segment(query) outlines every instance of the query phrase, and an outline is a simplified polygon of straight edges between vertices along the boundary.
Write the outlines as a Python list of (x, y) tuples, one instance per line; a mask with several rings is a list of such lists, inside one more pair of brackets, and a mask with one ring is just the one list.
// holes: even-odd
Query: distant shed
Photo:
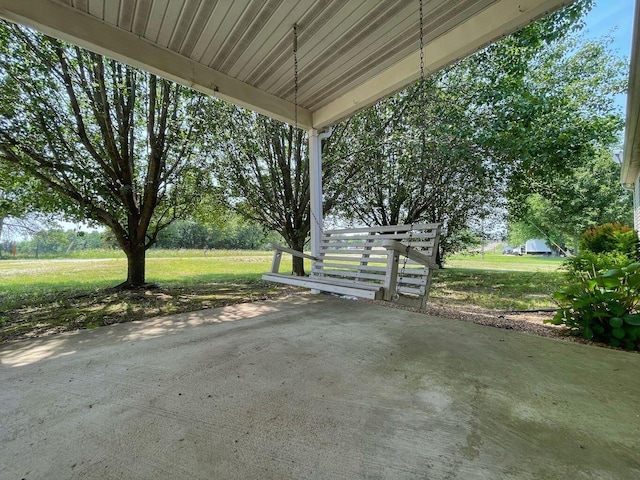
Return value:
[(526, 241), (525, 246), (525, 253), (529, 255), (550, 255), (553, 253), (551, 248), (548, 245), (546, 240), (542, 239), (531, 239)]

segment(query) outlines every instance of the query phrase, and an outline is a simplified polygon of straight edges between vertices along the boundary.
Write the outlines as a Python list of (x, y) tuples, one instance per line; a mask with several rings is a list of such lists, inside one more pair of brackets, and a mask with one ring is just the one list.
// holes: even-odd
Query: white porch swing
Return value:
[[(321, 141), (330, 135), (331, 131), (321, 134), (311, 129), (309, 137), (311, 203), (311, 256), (279, 245), (274, 245), (274, 256), (270, 273), (263, 275), (262, 279), (284, 284), (309, 288), (315, 291), (327, 292), (369, 299), (395, 302), (424, 309), (428, 297), (433, 270), (437, 269), (436, 259), (440, 229), (439, 224), (419, 224), (380, 226), (344, 229), (322, 230), (322, 192)], [(312, 264), (310, 276), (304, 277), (279, 273), (283, 253), (310, 260)], [(295, 119), (297, 128), (298, 84), (297, 37), (297, 25), (293, 25), (293, 36)], [(422, 0), (420, 0), (420, 78), (424, 80), (424, 57)]]

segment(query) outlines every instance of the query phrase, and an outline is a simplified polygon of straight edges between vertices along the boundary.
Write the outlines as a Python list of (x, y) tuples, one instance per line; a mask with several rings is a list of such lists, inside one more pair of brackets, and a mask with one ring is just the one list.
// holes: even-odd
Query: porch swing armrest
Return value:
[(273, 248), (276, 252), (276, 254), (279, 250), (281, 252), (285, 252), (297, 257), (313, 260), (318, 260), (317, 257), (312, 256), (296, 250), (276, 244), (271, 244), (271, 248)]
[(438, 267), (435, 261), (430, 258), (419, 251), (412, 248), (407, 249), (407, 245), (395, 240), (390, 239), (383, 242), (383, 247), (389, 250), (394, 251), (400, 254), (408, 257), (409, 259), (421, 264), (429, 267), (433, 269), (437, 269)]

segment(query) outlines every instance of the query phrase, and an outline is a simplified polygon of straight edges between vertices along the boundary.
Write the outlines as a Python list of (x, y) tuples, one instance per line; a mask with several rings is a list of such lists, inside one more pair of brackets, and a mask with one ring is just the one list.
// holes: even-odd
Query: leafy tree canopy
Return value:
[(558, 175), (549, 182), (549, 188), (554, 189), (554, 195), (545, 196), (536, 193), (523, 197), (526, 204), (518, 210), (526, 212), (526, 217), (512, 225), (510, 240), (517, 243), (521, 243), (528, 238), (546, 237), (556, 243), (566, 245), (575, 251), (581, 234), (587, 229), (603, 223), (621, 223), (627, 225), (632, 225), (633, 200), (631, 192), (623, 189), (619, 182), (621, 166), (614, 162), (609, 151), (601, 148), (596, 156), (585, 158), (585, 163), (576, 168), (568, 175)]
[(156, 241), (158, 234), (174, 220), (189, 212), (209, 182), (207, 150), (200, 141), (208, 125), (203, 115), (203, 105), (210, 101), (207, 97), (155, 76), (18, 26), (2, 23), (0, 33), (0, 168), (8, 168), (33, 181), (41, 211), (65, 212), (66, 217), (82, 220), (89, 219), (110, 229), (128, 258), (127, 286), (142, 286), (145, 281), (145, 252)]

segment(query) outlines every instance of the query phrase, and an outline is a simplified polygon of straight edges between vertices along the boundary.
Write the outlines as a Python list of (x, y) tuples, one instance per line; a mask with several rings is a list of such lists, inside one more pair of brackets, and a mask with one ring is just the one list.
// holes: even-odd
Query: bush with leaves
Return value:
[(602, 273), (583, 272), (578, 283), (564, 288), (553, 294), (560, 307), (553, 319), (545, 321), (556, 325), (564, 325), (568, 327), (571, 334), (631, 350), (640, 349), (640, 314), (637, 309), (640, 302), (640, 262), (635, 262), (625, 267), (612, 269)]
[(634, 262), (635, 260), (619, 252), (595, 253), (585, 250), (574, 256), (569, 257), (564, 261), (563, 265), (567, 271), (568, 278), (571, 280), (579, 279), (581, 275), (587, 273), (593, 275), (604, 272), (611, 269), (620, 268), (624, 267)]
[(580, 249), (595, 253), (619, 253), (635, 260), (638, 260), (638, 250), (640, 243), (637, 233), (630, 227), (619, 223), (606, 223), (587, 229), (582, 235), (580, 241)]
[(567, 259), (564, 263), (570, 280), (574, 280), (583, 274), (596, 275), (611, 269), (621, 268), (640, 260), (638, 254), (640, 243), (637, 233), (631, 227), (618, 223), (607, 223), (587, 229), (582, 235), (580, 241), (580, 253)]

